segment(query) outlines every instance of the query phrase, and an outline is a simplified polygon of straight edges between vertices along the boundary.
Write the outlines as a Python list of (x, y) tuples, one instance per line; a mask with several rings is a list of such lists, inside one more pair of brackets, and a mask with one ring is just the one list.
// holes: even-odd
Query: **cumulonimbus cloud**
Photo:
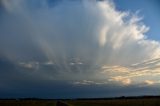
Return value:
[[(128, 12), (116, 10), (114, 3), (108, 0), (100, 1), (95, 0), (69, 1), (62, 1), (56, 5), (50, 6), (47, 0), (43, 1), (34, 0), (2, 0), (1, 3), (3, 6), (2, 16), (0, 19), (1, 23), (0, 28), (0, 51), (1, 55), (5, 57), (11, 61), (15, 64), (26, 67), (31, 67), (30, 63), (37, 63), (36, 68), (35, 74), (40, 76), (45, 75), (49, 78), (54, 76), (53, 80), (54, 79), (73, 79), (84, 80), (88, 78), (93, 79), (105, 79), (100, 76), (100, 71), (103, 66), (129, 66), (136, 63), (154, 58), (158, 58), (160, 54), (160, 45), (158, 41), (147, 39), (147, 35), (144, 34), (150, 29), (141, 22), (141, 18), (134, 14)], [(131, 83), (129, 78), (127, 84)], [(106, 74), (107, 79), (110, 76)], [(51, 64), (44, 64), (46, 63), (53, 63)]]

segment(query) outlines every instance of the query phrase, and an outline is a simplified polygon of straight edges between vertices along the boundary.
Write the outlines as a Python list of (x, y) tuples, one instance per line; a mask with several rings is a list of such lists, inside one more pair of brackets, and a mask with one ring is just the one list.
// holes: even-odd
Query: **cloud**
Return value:
[(76, 81), (71, 83), (74, 85), (104, 85), (109, 84), (107, 82), (97, 81), (87, 80), (83, 80), (81, 81)]
[(155, 82), (154, 81), (146, 80), (145, 79), (145, 83), (148, 85), (153, 85)]
[(124, 85), (130, 85), (131, 83), (131, 79), (122, 77), (123, 76), (115, 76), (117, 77), (113, 77), (109, 80), (111, 81), (115, 81), (119, 83), (122, 83)]
[(118, 82), (118, 81), (123, 83), (123, 81), (126, 82), (124, 81), (133, 82), (129, 84), (134, 85), (138, 84), (137, 85), (141, 84), (143, 85), (145, 81), (145, 84), (149, 84), (148, 81), (153, 81), (155, 82), (154, 85), (158, 85), (157, 81), (159, 80), (160, 71), (159, 70), (159, 64), (158, 60), (160, 59), (151, 59), (153, 60), (149, 60), (142, 63), (138, 63), (136, 66), (136, 64), (128, 66), (103, 66), (101, 69), (102, 77), (104, 74), (104, 76), (106, 75), (110, 77), (110, 81), (113, 81)]
[(19, 65), (25, 68), (30, 69), (37, 69), (37, 71), (39, 67), (39, 63), (37, 62), (30, 62), (28, 63), (20, 62)]
[[(137, 81), (143, 82), (146, 80), (159, 79), (159, 69), (160, 43), (154, 40), (148, 39), (146, 34), (149, 28), (143, 24), (142, 19), (137, 14), (116, 10), (114, 3), (109, 0), (100, 1), (94, 0), (71, 1), (73, 0), (65, 1), (63, 0), (58, 4), (51, 6), (48, 1), (30, 0), (2, 0), (1, 3), (5, 10), (0, 19), (1, 23), (0, 28), (0, 55), (8, 60), (17, 67), (23, 71), (36, 69), (32, 75), (37, 77), (36, 78), (48, 80), (79, 81), (78, 84), (83, 84), (102, 83), (94, 80), (103, 80), (103, 82), (109, 82), (109, 78), (116, 82), (120, 82), (126, 85), (140, 83)], [(24, 73), (30, 76), (32, 72), (28, 71)], [(155, 76), (150, 79), (146, 79), (148, 75)], [(137, 79), (142, 76), (142, 79)], [(94, 81), (96, 82), (89, 82)]]

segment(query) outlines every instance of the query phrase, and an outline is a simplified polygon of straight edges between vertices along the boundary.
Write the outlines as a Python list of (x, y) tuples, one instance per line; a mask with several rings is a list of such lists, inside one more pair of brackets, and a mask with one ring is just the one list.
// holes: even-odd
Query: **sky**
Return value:
[(159, 19), (160, 15), (160, 13), (158, 12), (160, 8), (159, 5), (160, 5), (160, 1), (158, 0), (136, 0), (132, 1), (124, 0), (114, 0), (117, 9), (123, 11), (129, 11), (135, 13), (135, 12), (139, 12), (138, 15), (142, 17), (143, 17), (143, 23), (151, 28), (147, 33), (148, 38), (153, 39), (155, 39), (159, 41), (160, 39), (159, 33), (160, 33), (159, 29), (160, 25)]
[(48, 98), (88, 98), (111, 97), (128, 96), (151, 95), (159, 95), (160, 87), (160, 42), (159, 31), (160, 24), (158, 20), (160, 16), (159, 11), (158, 13), (160, 2), (157, 0), (136, 0), (132, 1), (122, 0), (42, 0), (1, 0), (0, 3), (0, 94), (0, 98), (22, 98), (27, 97)]

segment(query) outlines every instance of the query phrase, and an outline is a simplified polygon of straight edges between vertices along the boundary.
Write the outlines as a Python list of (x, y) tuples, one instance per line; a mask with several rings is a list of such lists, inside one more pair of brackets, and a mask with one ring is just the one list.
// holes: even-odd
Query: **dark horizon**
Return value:
[(84, 98), (56, 98), (58, 99), (54, 98), (44, 98), (32, 97), (30, 98), (26, 97), (22, 98), (24, 97), (18, 98), (0, 98), (0, 100), (105, 100), (120, 99), (147, 99), (156, 98), (160, 98), (160, 95), (143, 95), (139, 96), (126, 96), (112, 97), (107, 97), (93, 98), (88, 98), (90, 97)]

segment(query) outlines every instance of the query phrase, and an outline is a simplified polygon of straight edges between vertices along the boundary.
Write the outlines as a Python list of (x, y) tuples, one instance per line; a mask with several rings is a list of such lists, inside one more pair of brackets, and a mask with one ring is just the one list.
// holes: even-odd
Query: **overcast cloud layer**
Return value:
[[(93, 86), (101, 86), (103, 91), (107, 85), (107, 90), (110, 91), (110, 87), (118, 86), (119, 92), (123, 92), (127, 88), (122, 87), (130, 87), (127, 89), (138, 89), (138, 87), (151, 89), (153, 87), (159, 87), (160, 80), (159, 76), (160, 74), (159, 68), (160, 64), (160, 42), (146, 38), (148, 36), (144, 34), (150, 29), (144, 25), (142, 21), (142, 17), (137, 16), (137, 14), (116, 10), (114, 3), (108, 0), (103, 1), (91, 0), (74, 1), (70, 0), (66, 1), (32, 0), (1, 0), (0, 5), (1, 6), (0, 17), (0, 76), (2, 80), (0, 80), (0, 87), (3, 89), (9, 89), (7, 92), (14, 90), (16, 87), (25, 90), (22, 86), (23, 83), (27, 82), (28, 88), (34, 88), (36, 85), (39, 86), (47, 85), (47, 89), (50, 87), (60, 86), (58, 89), (68, 84), (72, 85), (71, 89), (78, 86), (78, 90), (89, 85), (94, 92)], [(99, 97), (102, 93), (97, 93)], [(50, 86), (48, 84), (54, 83)], [(86, 92), (89, 88), (88, 86)]]

